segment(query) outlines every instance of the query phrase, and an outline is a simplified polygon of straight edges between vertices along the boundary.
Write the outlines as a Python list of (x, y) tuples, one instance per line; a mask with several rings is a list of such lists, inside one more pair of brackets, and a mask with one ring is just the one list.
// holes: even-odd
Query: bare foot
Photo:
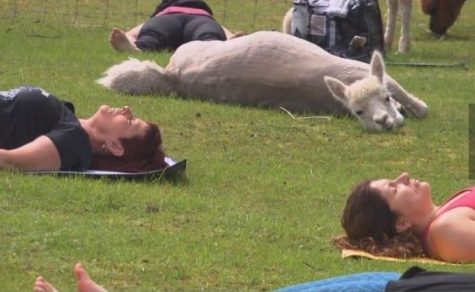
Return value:
[[(106, 292), (108, 291), (101, 286), (93, 281), (89, 276), (83, 266), (79, 263), (77, 263), (74, 268), (75, 276), (76, 274), (77, 284), (77, 288), (78, 292)], [(44, 291), (40, 291), (38, 292), (42, 292)], [(54, 292), (56, 291), (52, 291), (50, 292)], [(49, 292), (51, 291), (46, 291)]]
[(59, 292), (54, 287), (41, 276), (38, 276), (34, 284), (33, 291), (36, 292)]
[(117, 28), (113, 28), (111, 32), (110, 37), (110, 43), (113, 48), (119, 52), (135, 52), (140, 51), (135, 45), (128, 37), (125, 32)]

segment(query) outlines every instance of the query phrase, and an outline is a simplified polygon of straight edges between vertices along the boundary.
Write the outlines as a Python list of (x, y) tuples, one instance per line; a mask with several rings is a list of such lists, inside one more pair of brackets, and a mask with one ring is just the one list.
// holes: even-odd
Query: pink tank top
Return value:
[(186, 7), (174, 6), (170, 6), (157, 14), (154, 16), (158, 16), (166, 14), (173, 14), (178, 13), (189, 14), (198, 15), (211, 16), (206, 10), (195, 8)]
[[(475, 210), (475, 186), (470, 188), (462, 189), (450, 197), (447, 201), (441, 208), (434, 217), (425, 230), (422, 238), (425, 244), (427, 242), (427, 238), (429, 231), (430, 227), (435, 220), (448, 211), (458, 207), (467, 207), (471, 208)], [(460, 196), (458, 196), (463, 193), (466, 193)]]

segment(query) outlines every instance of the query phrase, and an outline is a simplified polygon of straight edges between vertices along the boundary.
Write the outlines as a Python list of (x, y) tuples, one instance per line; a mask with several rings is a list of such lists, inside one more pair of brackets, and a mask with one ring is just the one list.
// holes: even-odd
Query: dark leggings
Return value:
[(152, 17), (146, 21), (140, 31), (135, 45), (142, 51), (158, 51), (168, 49), (175, 50), (182, 44), (195, 40), (226, 40), (226, 36), (223, 28), (212, 18), (207, 16), (176, 13), (178, 14), (168, 14)]

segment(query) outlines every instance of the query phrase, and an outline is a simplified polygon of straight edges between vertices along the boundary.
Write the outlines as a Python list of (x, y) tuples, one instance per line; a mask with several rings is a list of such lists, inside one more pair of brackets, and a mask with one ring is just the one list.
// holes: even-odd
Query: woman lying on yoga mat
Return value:
[(135, 118), (130, 108), (126, 106), (121, 108), (112, 108), (106, 105), (100, 106), (96, 113), (87, 119), (78, 119), (74, 113), (74, 107), (71, 103), (61, 101), (51, 94), (40, 88), (32, 87), (22, 87), (6, 91), (0, 91), (0, 169), (15, 169), (27, 171), (52, 170), (83, 170), (90, 169), (136, 172), (163, 168), (167, 165), (164, 160), (164, 154), (161, 148), (162, 141), (158, 125)]
[(341, 248), (358, 249), (379, 255), (402, 257), (420, 256), (425, 254), (433, 258), (449, 262), (475, 262), (475, 187), (463, 189), (455, 193), (443, 204), (439, 206), (433, 203), (430, 184), (409, 177), (408, 173), (402, 173), (398, 178), (391, 179), (367, 180), (356, 186), (348, 198), (342, 217), (342, 225), (346, 232), (346, 237), (336, 239), (335, 243)]
[(110, 43), (113, 48), (120, 52), (149, 51), (176, 50), (181, 44), (195, 40), (224, 40), (233, 38), (242, 35), (242, 31), (234, 34), (219, 24), (213, 17), (213, 12), (209, 6), (202, 0), (163, 0), (156, 8), (154, 12), (146, 22), (137, 26), (126, 32), (116, 28), (113, 29), (110, 36)]

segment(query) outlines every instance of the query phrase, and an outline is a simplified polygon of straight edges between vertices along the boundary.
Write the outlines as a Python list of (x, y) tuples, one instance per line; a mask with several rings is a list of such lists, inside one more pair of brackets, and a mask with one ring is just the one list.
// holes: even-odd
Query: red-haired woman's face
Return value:
[(418, 180), (410, 178), (407, 173), (403, 173), (394, 179), (384, 179), (372, 181), (370, 184), (371, 187), (379, 191), (384, 200), (388, 203), (390, 209), (395, 213), (406, 217), (409, 219), (424, 215), (424, 213), (430, 211), (432, 206), (433, 206), (431, 194), (431, 186), (426, 182), (422, 182)]
[(119, 108), (114, 108), (106, 105), (102, 105), (94, 116), (96, 125), (100, 131), (110, 139), (122, 139), (131, 138), (139, 135), (144, 135), (148, 127), (148, 124), (142, 120), (134, 117), (131, 109), (127, 106)]

